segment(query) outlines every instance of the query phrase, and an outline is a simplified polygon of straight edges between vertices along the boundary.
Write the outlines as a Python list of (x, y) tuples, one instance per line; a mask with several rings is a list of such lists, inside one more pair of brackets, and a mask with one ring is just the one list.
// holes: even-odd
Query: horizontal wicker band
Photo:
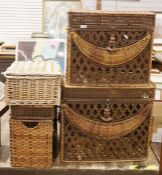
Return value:
[(69, 27), (74, 28), (82, 28), (82, 25), (84, 28), (88, 28), (111, 28), (112, 30), (124, 28), (126, 31), (127, 29), (131, 30), (135, 29), (140, 31), (141, 30), (147, 30), (152, 31), (154, 30), (155, 22), (155, 15), (154, 13), (138, 12), (126, 12), (118, 11), (114, 12), (102, 11), (87, 11), (83, 10), (85, 11), (75, 11), (69, 12)]
[(115, 48), (111, 50), (108, 47), (106, 48), (99, 47), (92, 44), (81, 38), (77, 33), (73, 32), (71, 32), (72, 37), (75, 43), (81, 52), (87, 57), (97, 63), (109, 66), (115, 66), (127, 63), (128, 62), (136, 57), (145, 49), (149, 42), (151, 38), (151, 36), (149, 33), (143, 38), (137, 42), (128, 46), (119, 48)]
[(147, 86), (136, 84), (132, 86), (121, 86), (119, 83), (118, 86), (97, 87), (87, 86), (72, 86), (66, 85), (66, 83), (65, 82), (62, 90), (63, 92), (63, 99), (66, 100), (75, 99), (75, 100), (79, 99), (79, 100), (83, 99), (96, 100), (100, 99), (104, 100), (108, 99), (115, 100), (126, 100), (130, 101), (134, 100), (139, 101), (146, 101), (151, 100), (152, 102), (154, 98), (154, 94), (155, 86), (153, 83), (146, 84)]
[(139, 111), (139, 113), (134, 116), (133, 116), (130, 118), (119, 122), (107, 123), (100, 122), (91, 120), (78, 114), (71, 109), (68, 105), (65, 104), (61, 107), (63, 108), (63, 112), (68, 119), (79, 129), (86, 134), (88, 134), (92, 135), (96, 137), (100, 137), (103, 139), (110, 140), (127, 135), (129, 133), (135, 129), (139, 126), (140, 126), (142, 122), (146, 119), (151, 110), (152, 106), (152, 104), (147, 104), (146, 107)]

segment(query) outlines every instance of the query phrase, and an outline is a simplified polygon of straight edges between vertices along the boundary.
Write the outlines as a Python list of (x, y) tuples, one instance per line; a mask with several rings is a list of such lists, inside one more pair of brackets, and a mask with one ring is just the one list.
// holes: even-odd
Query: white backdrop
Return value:
[(38, 32), (42, 31), (42, 16), (43, 12), (42, 8), (43, 4), (43, 0), (0, 0), (0, 41), (5, 40), (9, 41), (17, 39), (23, 39), (30, 38), (32, 32)]

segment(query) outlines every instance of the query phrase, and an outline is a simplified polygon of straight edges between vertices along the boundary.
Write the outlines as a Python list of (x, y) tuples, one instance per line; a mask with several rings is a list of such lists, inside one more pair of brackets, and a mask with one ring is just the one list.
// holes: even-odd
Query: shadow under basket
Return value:
[(66, 162), (90, 162), (97, 161), (101, 162), (122, 161), (144, 161), (147, 157), (150, 138), (150, 132), (152, 121), (151, 113), (154, 96), (154, 87), (149, 87), (145, 88), (127, 88), (123, 89), (115, 88), (77, 88), (63, 87), (63, 102), (61, 110), (62, 117), (61, 134), (61, 152), (62, 160)]
[(52, 166), (53, 158), (52, 159), (53, 152), (52, 154), (53, 146), (52, 148), (53, 140), (53, 121), (51, 120), (43, 120), (38, 121), (24, 120), (20, 120), (10, 119), (10, 143), (11, 163), (12, 167), (36, 168), (48, 168)]

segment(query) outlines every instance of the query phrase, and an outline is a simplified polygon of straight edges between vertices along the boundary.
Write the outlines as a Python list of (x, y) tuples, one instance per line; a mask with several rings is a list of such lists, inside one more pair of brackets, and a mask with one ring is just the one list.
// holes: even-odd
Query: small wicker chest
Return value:
[(37, 121), (31, 120), (20, 120), (10, 119), (10, 145), (11, 161), (11, 165), (14, 167), (20, 167), (47, 168), (52, 166), (53, 156), (53, 121), (51, 120), (35, 120)]

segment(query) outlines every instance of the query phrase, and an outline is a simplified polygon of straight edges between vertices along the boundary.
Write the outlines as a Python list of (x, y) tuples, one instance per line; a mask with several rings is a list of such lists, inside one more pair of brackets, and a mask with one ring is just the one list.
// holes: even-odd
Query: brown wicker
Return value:
[[(91, 161), (90, 162), (96, 161), (94, 162), (100, 161), (104, 162), (117, 161), (142, 161), (146, 159), (147, 157), (148, 146), (149, 140), (149, 136), (151, 121), (150, 115), (149, 114), (141, 124), (141, 125), (136, 128), (132, 131), (126, 135), (115, 139), (109, 140), (105, 140), (104, 138), (98, 137), (98, 138), (91, 134), (91, 135), (82, 131), (77, 125), (73, 125), (73, 124), (63, 112), (62, 117), (62, 160), (67, 162), (71, 161), (78, 162), (82, 161), (85, 162)], [(122, 128), (120, 128), (121, 133), (122, 132)], [(93, 130), (93, 128), (90, 129)]]
[(51, 167), (52, 163), (52, 148), (53, 128), (53, 124), (52, 120), (46, 120), (42, 121), (42, 120), (38, 121), (24, 120), (18, 120), (10, 119), (10, 145), (11, 161), (11, 165), (14, 167), (20, 167), (41, 168), (46, 168)]
[(5, 93), (5, 99), (7, 104), (10, 105), (60, 105), (60, 90), (61, 78), (59, 77), (52, 77), (32, 76), (7, 76), (6, 80)]
[(154, 30), (155, 22), (155, 15), (154, 13), (146, 12), (141, 12), (133, 11), (135, 12), (129, 11), (125, 12), (119, 11), (87, 11), (83, 10), (85, 11), (71, 11), (67, 14), (69, 14), (69, 25), (70, 27), (78, 29), (79, 28), (87, 29), (92, 28), (101, 28), (99, 29), (105, 28), (109, 30), (122, 29), (125, 31), (126, 30), (147, 30), (152, 31)]
[(153, 34), (155, 18), (154, 14), (150, 13), (128, 13), (98, 12), (70, 12), (69, 15), (68, 46), (67, 78), (67, 83), (70, 85), (89, 85), (100, 86), (107, 85), (111, 83), (118, 83), (123, 84), (127, 83), (131, 84), (140, 83), (148, 83), (150, 80), (151, 56), (152, 48)]
[(89, 99), (100, 99), (104, 100), (107, 99), (122, 100), (132, 102), (132, 100), (138, 100), (140, 99), (142, 101), (148, 100), (152, 101), (154, 100), (155, 86), (153, 83), (148, 83), (150, 84), (138, 84), (130, 86), (122, 86), (120, 85), (116, 86), (98, 87), (88, 87), (80, 86), (74, 86), (64, 85), (62, 89), (62, 98), (64, 101), (69, 100)]
[(154, 84), (149, 84), (151, 85), (140, 87), (111, 87), (107, 88), (77, 87), (67, 86), (63, 87), (62, 121), (62, 137), (61, 141), (62, 161), (74, 161), (78, 162), (83, 161), (119, 161), (123, 160), (127, 161), (131, 160), (140, 161), (147, 158), (147, 154), (151, 122), (151, 112), (154, 95)]
[(50, 107), (46, 106), (45, 107), (39, 106), (24, 106), (21, 105), (17, 106), (10, 106), (11, 116), (12, 119), (19, 119), (23, 120), (24, 119), (31, 120), (29, 119), (34, 120), (38, 120), (36, 119), (41, 120), (41, 119), (43, 120), (47, 120), (54, 119), (56, 111), (56, 107), (54, 106), (48, 106)]

